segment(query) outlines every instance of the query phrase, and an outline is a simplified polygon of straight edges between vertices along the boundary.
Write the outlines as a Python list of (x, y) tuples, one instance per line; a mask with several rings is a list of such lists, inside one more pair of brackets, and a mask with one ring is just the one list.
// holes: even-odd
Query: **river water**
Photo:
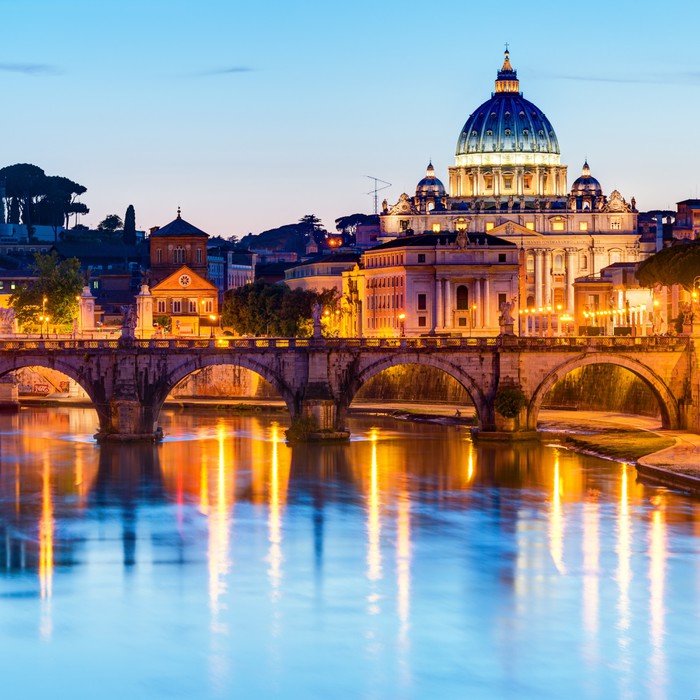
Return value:
[(168, 436), (161, 446), (98, 446), (91, 440), (97, 417), (91, 410), (31, 408), (0, 419), (0, 661), (3, 698), (478, 698), (700, 698), (700, 513), (697, 500), (637, 483), (634, 467), (578, 455), (552, 446), (474, 446), (464, 429), (364, 417), (349, 420), (354, 440), (349, 445), (288, 447), (284, 441), (285, 414), (243, 416), (165, 412), (162, 422)]

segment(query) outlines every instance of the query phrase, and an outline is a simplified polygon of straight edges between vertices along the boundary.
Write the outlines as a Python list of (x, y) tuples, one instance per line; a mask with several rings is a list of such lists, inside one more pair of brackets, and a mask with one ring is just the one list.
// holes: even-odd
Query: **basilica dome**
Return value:
[(438, 197), (442, 197), (447, 193), (443, 184), (435, 175), (435, 171), (430, 161), (426, 171), (426, 176), (418, 182), (416, 189), (416, 196), (419, 197), (431, 196)]
[(517, 73), (512, 67), (507, 49), (504, 62), (495, 82), (495, 90), (490, 99), (483, 103), (470, 115), (459, 136), (456, 152), (457, 165), (499, 164), (506, 163), (558, 164), (560, 151), (556, 135), (550, 121), (538, 107), (523, 97), (520, 91)]
[(582, 175), (574, 181), (571, 190), (571, 195), (576, 196), (581, 196), (585, 195), (598, 196), (602, 195), (602, 188), (598, 180), (592, 176), (587, 161), (583, 165)]

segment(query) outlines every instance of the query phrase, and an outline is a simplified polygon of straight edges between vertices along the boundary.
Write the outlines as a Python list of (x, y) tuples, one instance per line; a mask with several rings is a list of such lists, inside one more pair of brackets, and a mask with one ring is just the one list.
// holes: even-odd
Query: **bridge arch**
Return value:
[(83, 374), (79, 368), (56, 355), (46, 354), (47, 355), (4, 357), (0, 359), (0, 377), (17, 370), (34, 367), (57, 371), (75, 381), (87, 394), (98, 417), (101, 430), (110, 424), (109, 408), (104, 397), (100, 395), (97, 389)]
[(298, 401), (294, 392), (276, 371), (254, 357), (244, 355), (226, 356), (218, 355), (202, 355), (184, 361), (175, 367), (156, 385), (151, 403), (153, 419), (157, 420), (165, 400), (172, 390), (187, 376), (199, 370), (212, 366), (232, 366), (241, 367), (256, 373), (268, 381), (279, 394), (284, 401), (291, 415), (296, 415)]
[(438, 355), (423, 354), (397, 353), (375, 361), (362, 368), (350, 381), (341, 398), (341, 409), (344, 414), (360, 388), (376, 375), (389, 368), (402, 365), (418, 365), (432, 367), (443, 371), (457, 381), (465, 390), (471, 399), (474, 405), (479, 428), (488, 429), (493, 423), (493, 412), (477, 382), (460, 367), (442, 358)]
[(598, 353), (590, 353), (567, 361), (554, 368), (542, 381), (536, 389), (529, 403), (527, 421), (528, 429), (536, 430), (539, 412), (547, 394), (557, 381), (573, 370), (589, 365), (600, 364), (610, 364), (622, 367), (630, 371), (642, 380), (648, 386), (658, 403), (661, 413), (662, 427), (668, 429), (679, 429), (681, 424), (681, 415), (677, 400), (663, 379), (650, 368), (639, 361), (623, 355), (618, 355)]

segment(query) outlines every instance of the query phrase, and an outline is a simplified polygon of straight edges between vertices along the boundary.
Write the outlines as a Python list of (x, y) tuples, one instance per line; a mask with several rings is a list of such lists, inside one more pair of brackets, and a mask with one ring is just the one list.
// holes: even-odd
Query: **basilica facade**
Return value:
[[(654, 252), (653, 244), (641, 243), (637, 228), (637, 213), (634, 197), (629, 202), (616, 190), (606, 193), (586, 162), (570, 189), (567, 184), (567, 166), (561, 163), (559, 145), (553, 126), (542, 110), (524, 98), (507, 50), (502, 67), (498, 72), (493, 94), (470, 115), (458, 137), (454, 166), (449, 167), (449, 192), (437, 177), (431, 162), (412, 197), (404, 192), (395, 204), (382, 203), (379, 242), (399, 247), (410, 242), (408, 237), (449, 234), (455, 249), (458, 234), (467, 234), (467, 242), (486, 234), (518, 250), (518, 282), (509, 300), (525, 325), (522, 331), (534, 330), (545, 312), (575, 315), (574, 281), (578, 278), (595, 276), (612, 263), (636, 263)], [(435, 287), (428, 305), (433, 307), (431, 331), (464, 331), (452, 321), (458, 309), (444, 306), (456, 303), (456, 286), (466, 286), (470, 299), (489, 306), (479, 310), (480, 318), (492, 318), (498, 303), (483, 296), (499, 286), (502, 268), (483, 266), (476, 277), (465, 281), (465, 274), (444, 256), (444, 268), (435, 257)], [(414, 307), (419, 301), (408, 295), (400, 312), (412, 320), (405, 325), (418, 328)], [(480, 322), (477, 332), (491, 325)]]

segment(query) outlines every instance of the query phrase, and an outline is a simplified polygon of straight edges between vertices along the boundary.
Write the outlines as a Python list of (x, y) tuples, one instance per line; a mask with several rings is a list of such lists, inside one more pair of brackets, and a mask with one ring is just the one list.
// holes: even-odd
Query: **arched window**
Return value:
[(588, 268), (588, 256), (584, 254), (584, 255), (581, 256), (581, 266), (580, 266), (582, 270), (587, 270)]
[(177, 246), (173, 252), (173, 262), (176, 264), (181, 264), (185, 262), (185, 250), (182, 246)]
[(160, 264), (161, 262), (162, 264), (162, 254), (163, 252), (161, 248), (158, 248), (156, 252), (156, 262)]
[(554, 256), (553, 267), (554, 271), (557, 272), (561, 272), (563, 269), (563, 256), (560, 254), (558, 254)]
[(617, 263), (621, 261), (621, 251), (619, 250), (611, 250), (609, 253), (610, 264), (612, 264)]
[(456, 298), (457, 310), (469, 310), (469, 298), (468, 289), (466, 285), (461, 285), (457, 287), (456, 294)]

